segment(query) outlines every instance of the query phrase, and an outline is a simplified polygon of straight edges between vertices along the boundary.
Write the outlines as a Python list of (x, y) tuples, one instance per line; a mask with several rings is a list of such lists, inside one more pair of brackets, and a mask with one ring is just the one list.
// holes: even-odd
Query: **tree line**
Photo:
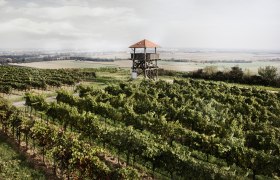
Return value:
[(181, 76), (186, 77), (211, 80), (219, 81), (223, 81), (235, 83), (239, 83), (253, 85), (260, 85), (267, 86), (280, 87), (280, 79), (277, 68), (273, 66), (269, 66), (261, 67), (258, 70), (258, 74), (251, 74), (248, 70), (244, 70), (241, 68), (237, 66), (231, 67), (232, 68), (228, 71), (222, 71), (218, 70), (218, 67), (214, 66), (208, 66), (203, 69), (199, 69), (196, 71), (185, 73)]

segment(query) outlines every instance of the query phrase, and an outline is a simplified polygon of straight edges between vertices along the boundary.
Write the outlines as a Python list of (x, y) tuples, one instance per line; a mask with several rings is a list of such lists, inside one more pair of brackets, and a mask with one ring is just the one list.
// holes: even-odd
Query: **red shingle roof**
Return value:
[(135, 44), (132, 45), (128, 48), (153, 48), (160, 47), (160, 46), (148, 40), (144, 39), (145, 40), (140, 41)]

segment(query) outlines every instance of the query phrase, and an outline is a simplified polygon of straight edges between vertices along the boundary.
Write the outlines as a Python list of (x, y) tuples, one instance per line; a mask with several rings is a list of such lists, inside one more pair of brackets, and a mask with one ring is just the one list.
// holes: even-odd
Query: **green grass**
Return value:
[(91, 85), (92, 86), (98, 89), (101, 88), (103, 88), (110, 84), (118, 83), (124, 81), (128, 81), (130, 78), (130, 74), (128, 70), (124, 69), (121, 69), (116, 71), (110, 72), (108, 70), (103, 72), (99, 71), (96, 73), (96, 77), (94, 80), (90, 81), (82, 82), (81, 84)]
[(0, 179), (10, 180), (19, 179), (25, 180), (32, 179), (46, 179), (45, 175), (43, 173), (32, 168), (32, 166), (26, 161), (25, 157), (19, 154), (13, 149), (11, 145), (8, 144), (4, 138), (0, 134)]

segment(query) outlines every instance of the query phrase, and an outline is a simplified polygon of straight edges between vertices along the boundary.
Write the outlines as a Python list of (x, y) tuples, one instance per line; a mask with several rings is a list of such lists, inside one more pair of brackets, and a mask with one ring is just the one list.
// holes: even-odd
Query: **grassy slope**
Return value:
[(5, 180), (14, 179), (46, 179), (43, 173), (33, 169), (30, 164), (26, 161), (24, 157), (17, 153), (12, 147), (12, 146), (7, 143), (3, 136), (0, 135), (0, 179), (7, 179)]

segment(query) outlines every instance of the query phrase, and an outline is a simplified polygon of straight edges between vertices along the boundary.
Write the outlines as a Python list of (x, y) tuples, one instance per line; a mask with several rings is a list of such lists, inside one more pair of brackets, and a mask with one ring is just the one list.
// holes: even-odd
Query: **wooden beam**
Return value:
[(134, 73), (135, 69), (134, 67), (135, 63), (135, 47), (134, 49), (133, 52), (134, 50), (133, 55), (133, 63), (132, 70)]
[(144, 75), (145, 79), (147, 75), (146, 72), (146, 67), (147, 69), (146, 64), (146, 48), (144, 48), (144, 70), (145, 68), (144, 73)]

